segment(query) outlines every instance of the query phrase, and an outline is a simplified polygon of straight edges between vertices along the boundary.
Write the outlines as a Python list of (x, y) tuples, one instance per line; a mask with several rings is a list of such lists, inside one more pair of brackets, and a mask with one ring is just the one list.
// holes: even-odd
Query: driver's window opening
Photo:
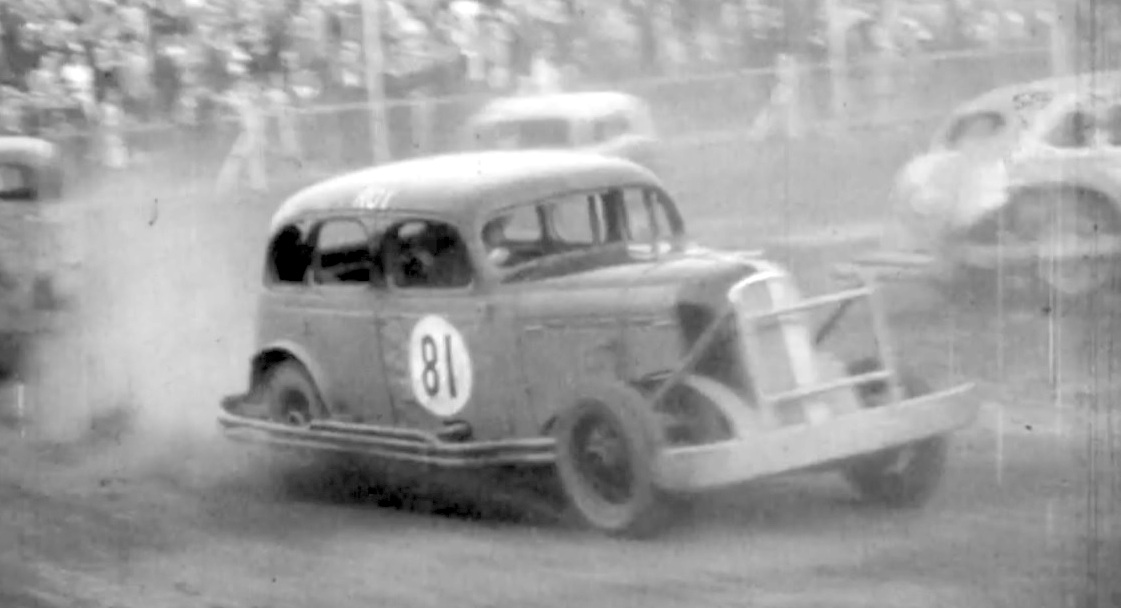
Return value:
[(322, 222), (316, 230), (313, 258), (313, 279), (315, 283), (323, 285), (346, 284), (370, 285), (374, 270), (374, 264), (369, 233), (361, 222), (355, 219), (333, 219)]
[(1085, 148), (1093, 145), (1099, 122), (1092, 112), (1085, 109), (1080, 108), (1074, 110), (1062, 117), (1048, 138), (1052, 145), (1061, 148)]
[(968, 115), (961, 118), (954, 124), (946, 138), (946, 145), (951, 151), (983, 143), (1001, 135), (1004, 131), (1006, 126), (1006, 120), (1000, 113), (987, 111)]
[(306, 225), (300, 224), (290, 224), (281, 229), (273, 238), (269, 247), (268, 260), (268, 277), (270, 281), (285, 284), (304, 284), (312, 257), (312, 248), (308, 242)]
[(1110, 106), (1103, 114), (1102, 127), (1105, 132), (1105, 143), (1112, 147), (1121, 146), (1121, 104)]
[(390, 275), (395, 288), (449, 289), (468, 287), (474, 279), (467, 247), (457, 230), (448, 223), (430, 220), (409, 220), (392, 227), (386, 234)]

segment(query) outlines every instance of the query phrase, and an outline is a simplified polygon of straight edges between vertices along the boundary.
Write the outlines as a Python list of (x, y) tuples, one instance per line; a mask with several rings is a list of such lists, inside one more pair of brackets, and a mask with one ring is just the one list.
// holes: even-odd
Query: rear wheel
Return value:
[[(865, 501), (893, 507), (920, 507), (927, 503), (939, 488), (945, 475), (949, 440), (944, 436), (938, 436), (865, 456), (857, 460), (844, 471), (844, 477)], [(875, 382), (860, 387), (859, 393), (865, 407), (872, 408), (888, 404), (891, 395), (886, 382)], [(901, 379), (906, 397), (917, 397), (931, 392), (929, 387), (921, 378), (902, 372)], [(881, 368), (876, 360), (866, 359), (848, 366), (851, 375), (866, 373)]]
[(661, 434), (653, 414), (639, 393), (626, 387), (604, 387), (583, 395), (557, 419), (555, 430), (557, 445), (557, 470), (564, 493), (574, 511), (585, 524), (601, 532), (616, 536), (644, 537), (657, 533), (672, 517), (671, 503), (655, 485), (652, 466), (661, 442)]
[(312, 378), (303, 366), (293, 361), (285, 361), (276, 365), (267, 372), (261, 388), (267, 407), (267, 413), (272, 421), (297, 426), (308, 426), (312, 421), (326, 417), (326, 411)]

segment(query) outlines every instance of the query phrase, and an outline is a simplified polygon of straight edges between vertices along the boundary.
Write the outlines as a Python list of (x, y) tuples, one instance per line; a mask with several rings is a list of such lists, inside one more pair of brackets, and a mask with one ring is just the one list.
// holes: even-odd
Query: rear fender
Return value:
[(323, 371), (305, 349), (293, 342), (284, 340), (271, 343), (260, 349), (251, 361), (249, 386), (251, 393), (257, 390), (267, 371), (275, 365), (288, 360), (296, 361), (304, 367), (310, 375), (319, 393), (320, 398), (329, 411), (333, 396)]

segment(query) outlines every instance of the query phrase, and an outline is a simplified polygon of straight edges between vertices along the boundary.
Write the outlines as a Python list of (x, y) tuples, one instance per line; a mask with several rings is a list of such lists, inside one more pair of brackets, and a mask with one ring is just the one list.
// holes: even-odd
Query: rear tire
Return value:
[(312, 420), (326, 418), (326, 410), (313, 380), (302, 364), (292, 361), (284, 361), (271, 368), (266, 374), (261, 387), (263, 396), (267, 405), (267, 414), (272, 421), (297, 426), (308, 426)]
[(556, 467), (563, 491), (573, 511), (585, 525), (608, 535), (637, 538), (652, 536), (670, 523), (674, 512), (673, 502), (656, 487), (652, 465), (663, 442), (654, 414), (638, 391), (623, 386), (604, 386), (579, 396), (574, 405), (560, 414), (554, 427), (557, 455)]
[[(861, 457), (843, 472), (845, 478), (864, 501), (895, 508), (916, 508), (926, 505), (940, 487), (945, 475), (949, 443), (946, 436), (937, 436)], [(865, 407), (872, 408), (885, 404), (888, 397), (888, 385), (882, 381), (862, 386), (858, 390)], [(906, 397), (917, 397), (932, 392), (927, 383), (916, 376), (902, 371), (900, 375)], [(849, 366), (850, 374), (866, 373), (880, 368), (879, 362), (866, 358)]]

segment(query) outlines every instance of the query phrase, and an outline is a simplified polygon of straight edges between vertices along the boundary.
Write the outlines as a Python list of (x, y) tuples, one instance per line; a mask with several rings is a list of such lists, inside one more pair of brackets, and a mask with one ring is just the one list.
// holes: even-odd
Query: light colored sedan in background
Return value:
[(963, 271), (995, 283), (998, 277), (1016, 279), (1014, 287), (1061, 298), (1078, 298), (1102, 292), (1118, 277), (1118, 257), (1121, 252), (1121, 74), (1110, 72), (1044, 80), (997, 89), (964, 104), (941, 125), (928, 149), (905, 165), (895, 179), (893, 216), (885, 235), (884, 251), (860, 260), (860, 264), (899, 269), (938, 269), (944, 277), (959, 277)]

